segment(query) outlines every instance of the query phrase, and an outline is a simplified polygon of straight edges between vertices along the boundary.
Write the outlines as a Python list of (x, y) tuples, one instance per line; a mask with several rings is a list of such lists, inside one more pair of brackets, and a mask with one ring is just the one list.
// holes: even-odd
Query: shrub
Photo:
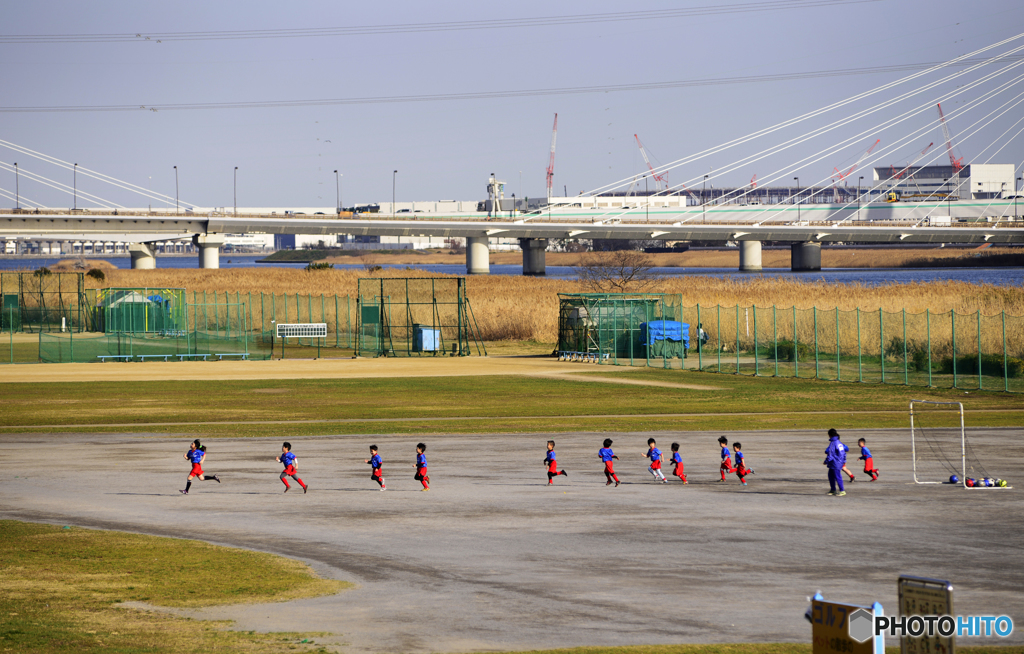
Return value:
[[(1004, 375), (1004, 359), (1002, 355), (996, 354), (982, 354), (980, 358), (981, 374), (1000, 377)], [(978, 355), (967, 355), (956, 358), (956, 372), (963, 375), (978, 374), (979, 360)], [(1006, 377), (1015, 378), (1024, 376), (1024, 360), (1012, 357), (1008, 357), (1005, 362)], [(953, 357), (943, 358), (941, 365), (941, 372), (947, 374), (953, 374)]]
[(93, 268), (86, 273), (86, 276), (96, 279), (98, 281), (105, 281), (105, 274), (102, 270), (97, 268)]
[(36, 277), (41, 277), (50, 275), (53, 273), (46, 267), (41, 267), (33, 273)]
[[(798, 356), (800, 360), (805, 360), (813, 358), (814, 354), (812, 345), (802, 343), (797, 343), (787, 340), (778, 340), (777, 357), (779, 360), (792, 361), (796, 360), (794, 354)], [(775, 352), (775, 348), (773, 346), (770, 351)]]
[(333, 270), (334, 267), (332, 263), (324, 262), (309, 262), (305, 268), (307, 272), (311, 271), (328, 270)]

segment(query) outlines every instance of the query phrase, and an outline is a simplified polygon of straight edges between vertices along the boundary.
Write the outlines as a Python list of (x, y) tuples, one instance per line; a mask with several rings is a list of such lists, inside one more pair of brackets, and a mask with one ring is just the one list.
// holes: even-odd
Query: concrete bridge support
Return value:
[(466, 256), (467, 274), (489, 274), (489, 249), (488, 245), (489, 241), (489, 237), (467, 237), (466, 242)]
[(131, 269), (156, 269), (155, 247), (150, 243), (130, 243), (128, 249), (131, 259)]
[(219, 269), (219, 247), (224, 244), (225, 240), (223, 234), (197, 234), (193, 236), (193, 244), (197, 246), (199, 250), (199, 264), (201, 269)]
[(548, 239), (531, 238), (520, 238), (519, 240), (523, 253), (523, 274), (529, 276), (538, 276), (546, 274), (545, 254), (548, 243)]
[(803, 242), (791, 244), (791, 271), (821, 271), (821, 244), (818, 242)]
[(762, 271), (762, 243), (759, 241), (739, 241), (739, 271), (744, 272), (758, 272)]

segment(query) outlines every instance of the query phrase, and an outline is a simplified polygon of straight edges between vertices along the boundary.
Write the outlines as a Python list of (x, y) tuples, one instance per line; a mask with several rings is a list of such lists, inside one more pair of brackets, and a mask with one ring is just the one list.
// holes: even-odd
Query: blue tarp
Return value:
[(676, 321), (659, 320), (641, 324), (641, 343), (649, 346), (658, 341), (682, 342), (685, 348), (689, 348), (690, 337), (689, 336), (689, 324)]

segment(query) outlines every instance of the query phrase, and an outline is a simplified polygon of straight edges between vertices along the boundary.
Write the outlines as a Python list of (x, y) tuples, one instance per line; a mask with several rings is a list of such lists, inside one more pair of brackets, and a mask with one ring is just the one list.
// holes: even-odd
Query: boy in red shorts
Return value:
[(674, 465), (673, 475), (679, 477), (684, 484), (689, 484), (684, 473), (684, 465), (682, 461), (681, 456), (679, 453), (679, 443), (671, 443), (672, 458), (672, 462)]
[(733, 446), (735, 454), (735, 462), (736, 464), (735, 471), (741, 483), (741, 485), (746, 486), (745, 476), (749, 474), (753, 474), (753, 471), (746, 466), (744, 456), (741, 450), (742, 445), (738, 442), (734, 442)]
[(186, 488), (180, 491), (183, 494), (188, 494), (193, 479), (197, 477), (200, 481), (211, 480), (221, 483), (221, 481), (216, 475), (212, 475), (208, 478), (205, 477), (202, 467), (206, 454), (205, 447), (201, 445), (200, 440), (196, 439), (190, 445), (190, 449), (183, 457), (193, 465), (191, 471), (187, 479)]
[(385, 491), (386, 487), (384, 479), (382, 475), (382, 459), (378, 453), (378, 449), (376, 445), (370, 445), (371, 458), (364, 461), (365, 463), (370, 464), (372, 468), (371, 479), (380, 485), (380, 491)]
[(643, 455), (651, 460), (649, 471), (656, 481), (660, 481), (667, 484), (667, 480), (664, 476), (661, 470), (662, 464), (661, 458), (662, 454), (659, 448), (657, 448), (655, 439), (651, 438), (648, 441), (649, 450)]
[(613, 468), (613, 460), (619, 459), (610, 448), (613, 442), (612, 439), (604, 439), (603, 446), (598, 453), (599, 458), (604, 462), (605, 467), (604, 471), (607, 480), (606, 485), (611, 485), (613, 480), (616, 487), (621, 484)]
[(879, 475), (879, 469), (874, 467), (872, 454), (866, 446), (866, 441), (864, 438), (860, 438), (857, 443), (861, 448), (861, 455), (859, 459), (864, 461), (864, 472), (870, 476), (872, 481), (877, 480)]
[(414, 479), (421, 482), (423, 486), (422, 491), (430, 491), (429, 484), (430, 480), (427, 469), (427, 460), (425, 454), (426, 444), (421, 442), (416, 447), (417, 455), (415, 464), (416, 472)]
[(736, 471), (733, 469), (731, 455), (728, 445), (728, 441), (725, 436), (721, 436), (718, 440), (718, 442), (721, 447), (721, 464), (720, 469), (721, 477), (720, 481), (724, 483), (726, 472), (732, 473)]
[(557, 456), (554, 450), (556, 441), (550, 440), (547, 443), (547, 450), (544, 463), (547, 467), (548, 484), (552, 486), (554, 478), (560, 475), (567, 476), (567, 472), (563, 470), (559, 471), (557, 468)]
[(296, 468), (297, 458), (290, 450), (291, 446), (289, 442), (284, 442), (282, 448), (282, 455), (275, 459), (284, 465), (284, 469), (279, 477), (286, 487), (284, 492), (286, 493), (291, 489), (286, 477), (291, 476), (303, 489), (305, 494), (308, 490), (308, 486), (298, 477)]

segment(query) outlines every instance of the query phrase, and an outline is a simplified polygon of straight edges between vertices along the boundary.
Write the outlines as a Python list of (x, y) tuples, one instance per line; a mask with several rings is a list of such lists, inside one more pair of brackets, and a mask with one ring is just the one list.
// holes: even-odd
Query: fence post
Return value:
[(798, 365), (798, 358), (799, 360), (798, 349), (797, 324), (797, 311), (795, 305), (793, 307), (793, 347), (794, 373), (794, 377), (799, 378)]
[(953, 388), (957, 388), (957, 358), (956, 343), (955, 320), (955, 309), (951, 311), (952, 339), (952, 359), (953, 381)]
[(1002, 312), (1002, 390), (1010, 393), (1010, 371), (1007, 362), (1007, 312), (1005, 308)]
[(820, 379), (820, 374), (819, 350), (818, 339), (818, 328), (816, 307), (812, 307), (814, 335), (815, 370), (815, 379)]
[(835, 325), (836, 329), (836, 360), (837, 366), (836, 381), (841, 381), (840, 344), (839, 310), (837, 305), (835, 309), (836, 317), (836, 321)]
[(907, 336), (906, 315), (906, 311), (905, 307), (902, 311), (903, 325), (903, 344), (904, 366), (905, 385), (909, 385), (908, 361), (907, 358)]
[(774, 358), (775, 363), (774, 364), (775, 371), (773, 376), (778, 377), (778, 354), (777, 331), (777, 322), (776, 307), (773, 303), (772, 307), (773, 319), (773, 336)]
[(716, 318), (717, 324), (716, 324), (718, 359), (718, 365), (717, 372), (721, 373), (721, 306), (719, 303), (716, 307)]
[(861, 328), (860, 310), (858, 306), (856, 310), (857, 330), (858, 365), (858, 381), (863, 384), (862, 355)]
[(927, 342), (928, 364), (928, 386), (933, 387), (932, 372), (932, 355), (930, 333), (930, 310), (926, 308), (926, 326)]
[[(698, 329), (697, 333), (698, 365), (698, 370), (702, 370), (702, 348), (703, 344), (701, 336), (702, 329), (701, 324), (700, 309), (700, 305), (698, 302), (696, 307), (697, 315)], [(1004, 346), (1005, 344), (1005, 338), (1004, 340)]]
[(978, 372), (979, 390), (982, 390), (983, 381), (982, 370), (982, 357), (981, 322), (980, 309), (976, 312), (977, 318), (977, 338), (978, 360)]
[(879, 311), (880, 342), (880, 359), (881, 383), (885, 384), (885, 370), (884, 366), (885, 362), (884, 331), (884, 322), (882, 309), (880, 306)]
[(756, 304), (752, 304), (754, 328), (754, 348), (755, 370), (754, 377), (758, 376), (759, 373), (758, 356), (757, 322)]
[(740, 331), (739, 308), (739, 304), (737, 300), (736, 309), (736, 341), (735, 345), (736, 367), (736, 375), (740, 374), (740, 359), (739, 355), (740, 343)]
[[(69, 335), (70, 343), (70, 348), (71, 362), (74, 363), (73, 340), (73, 331), (72, 329)], [(12, 357), (12, 361), (13, 363), (13, 359)]]

